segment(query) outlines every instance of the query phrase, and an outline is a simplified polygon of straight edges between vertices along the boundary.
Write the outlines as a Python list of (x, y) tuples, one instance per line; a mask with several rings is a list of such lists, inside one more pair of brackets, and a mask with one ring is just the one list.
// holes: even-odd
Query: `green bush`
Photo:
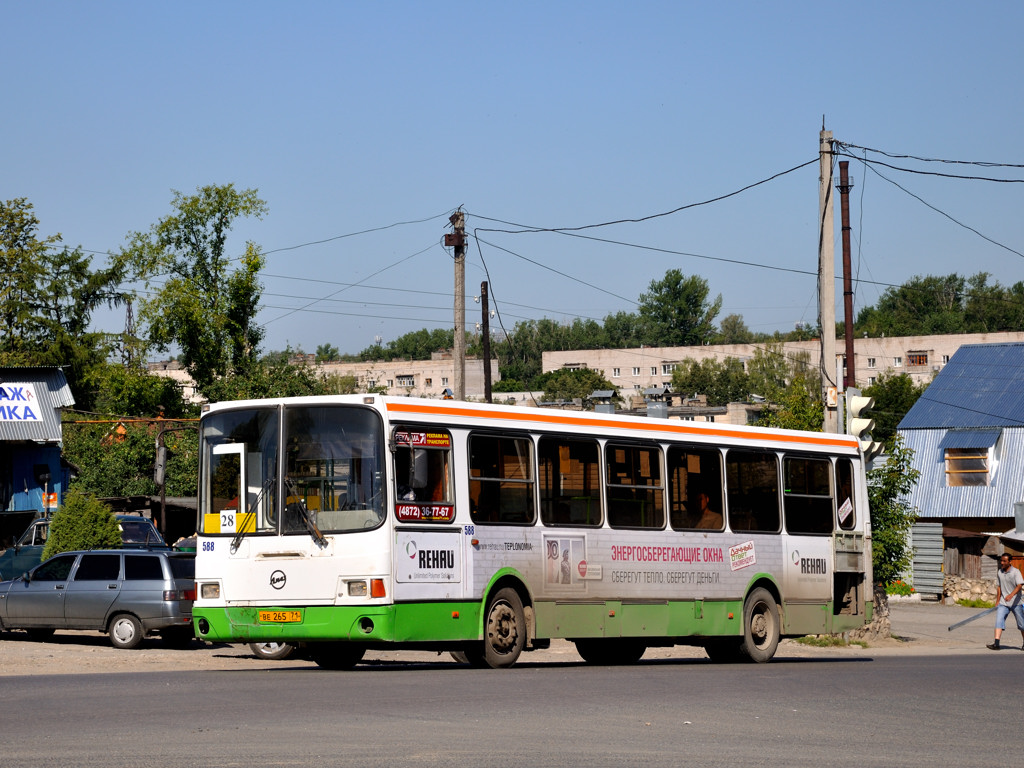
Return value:
[(54, 515), (49, 528), (49, 535), (42, 554), (44, 560), (62, 552), (86, 549), (107, 548), (119, 548), (123, 545), (119, 526), (110, 508), (94, 497), (73, 487), (65, 496), (64, 503)]

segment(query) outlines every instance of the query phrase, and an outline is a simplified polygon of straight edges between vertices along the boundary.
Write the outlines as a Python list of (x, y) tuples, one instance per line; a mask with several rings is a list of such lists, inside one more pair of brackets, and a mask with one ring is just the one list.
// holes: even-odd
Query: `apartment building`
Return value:
[[(728, 358), (738, 359), (746, 366), (759, 349), (765, 348), (763, 343), (680, 347), (652, 347), (544, 352), (542, 360), (543, 371), (548, 372), (564, 368), (589, 368), (598, 371), (615, 386), (622, 396), (638, 394), (652, 387), (670, 387), (674, 370), (685, 360), (703, 361), (711, 358), (720, 362)], [(857, 387), (868, 387), (882, 374), (908, 374), (915, 384), (929, 383), (962, 345), (1024, 342), (1024, 333), (1018, 332), (895, 337), (866, 337), (854, 339), (855, 375)], [(784, 354), (791, 359), (805, 357), (809, 366), (817, 370), (821, 356), (820, 342), (816, 340), (783, 343)], [(845, 365), (845, 350), (843, 342), (839, 339), (836, 363), (837, 368)]]

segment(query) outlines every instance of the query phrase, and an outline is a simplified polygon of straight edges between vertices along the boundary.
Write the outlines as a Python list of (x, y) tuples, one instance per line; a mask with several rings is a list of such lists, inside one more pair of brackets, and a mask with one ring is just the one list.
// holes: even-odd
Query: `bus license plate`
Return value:
[(302, 621), (302, 612), (299, 610), (283, 610), (279, 611), (269, 610), (261, 610), (258, 615), (259, 623), (296, 623)]

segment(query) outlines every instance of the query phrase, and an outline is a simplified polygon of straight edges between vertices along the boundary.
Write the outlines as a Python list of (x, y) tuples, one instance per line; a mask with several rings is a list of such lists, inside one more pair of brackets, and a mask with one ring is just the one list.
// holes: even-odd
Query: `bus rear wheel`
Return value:
[(780, 619), (778, 607), (772, 595), (765, 588), (757, 588), (752, 591), (744, 603), (743, 616), (744, 633), (740, 646), (741, 653), (752, 662), (761, 663), (769, 661), (775, 654), (780, 638)]
[(636, 640), (624, 638), (590, 638), (574, 640), (578, 654), (589, 664), (602, 665), (626, 665), (638, 662), (645, 652), (647, 648), (645, 644)]
[(362, 646), (350, 643), (336, 642), (328, 642), (326, 643), (311, 643), (308, 648), (309, 657), (321, 668), (331, 670), (345, 670), (352, 669), (363, 657), (366, 650)]
[(486, 666), (492, 668), (504, 668), (512, 666), (518, 659), (525, 645), (527, 628), (524, 609), (520, 598), (515, 589), (506, 587), (494, 594), (488, 604), (485, 616), (483, 653), (467, 652), (468, 660), (475, 666), (481, 662)]

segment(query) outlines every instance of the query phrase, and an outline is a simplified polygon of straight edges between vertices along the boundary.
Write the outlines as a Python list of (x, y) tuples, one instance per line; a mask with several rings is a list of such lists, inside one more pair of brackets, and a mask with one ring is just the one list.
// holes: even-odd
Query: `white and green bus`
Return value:
[(201, 420), (199, 515), (194, 616), (198, 636), (208, 641), (300, 643), (322, 668), (348, 668), (359, 662), (368, 649), (447, 650), (477, 666), (508, 667), (525, 651), (548, 647), (552, 638), (568, 639), (588, 663), (636, 662), (649, 646), (701, 645), (713, 661), (769, 661), (781, 637), (847, 631), (872, 618), (870, 532), (864, 464), (856, 439), (843, 435), (434, 400), (357, 395), (228, 402), (206, 406)]

